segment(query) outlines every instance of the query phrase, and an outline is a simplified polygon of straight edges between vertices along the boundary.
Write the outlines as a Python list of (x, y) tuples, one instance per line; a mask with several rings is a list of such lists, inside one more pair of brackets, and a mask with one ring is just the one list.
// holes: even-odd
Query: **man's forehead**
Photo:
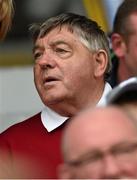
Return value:
[[(119, 136), (121, 131), (121, 135), (122, 137), (122, 132), (126, 134), (125, 135), (127, 134), (127, 137), (132, 131), (132, 134), (137, 133), (137, 130), (134, 125), (134, 121), (122, 110), (115, 108), (107, 108), (107, 109), (93, 110), (86, 112), (83, 114), (81, 114), (76, 118), (72, 121), (70, 126), (69, 131), (74, 131), (75, 133), (76, 129), (84, 128), (83, 129), (83, 133), (87, 134), (91, 134), (93, 135), (101, 132), (107, 135), (107, 134), (115, 131), (119, 131)], [(120, 130), (124, 129), (123, 130), (123, 131)], [(117, 114), (117, 118), (116, 116)], [(84, 134), (83, 135), (84, 137)]]
[(60, 31), (56, 30), (57, 31), (52, 31), (50, 32), (46, 35), (37, 39), (34, 45), (34, 48), (32, 49), (36, 49), (35, 47), (45, 46), (46, 45), (50, 46), (55, 45), (65, 44), (67, 45), (74, 44), (78, 43), (76, 44), (80, 43), (80, 41), (78, 37), (73, 35), (71, 32), (64, 30)]
[(73, 32), (68, 29), (70, 28), (64, 27), (60, 27), (62, 28), (57, 27), (51, 30), (47, 33), (44, 35), (41, 36), (43, 37), (38, 37), (36, 41), (36, 43), (44, 39), (47, 40), (52, 40), (56, 41), (55, 40), (60, 38), (61, 39), (67, 40), (71, 38), (77, 39), (77, 37), (76, 33)]

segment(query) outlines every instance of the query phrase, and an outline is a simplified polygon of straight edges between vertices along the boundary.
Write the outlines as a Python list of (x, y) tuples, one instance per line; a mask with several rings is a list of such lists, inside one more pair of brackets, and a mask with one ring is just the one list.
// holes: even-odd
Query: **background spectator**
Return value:
[(137, 41), (137, 1), (135, 0), (125, 0), (119, 7), (116, 13), (113, 26), (113, 31), (111, 37), (112, 48), (116, 56), (114, 56), (113, 60), (113, 67), (111, 76), (109, 81), (112, 86), (115, 86), (124, 80), (137, 75), (137, 45), (136, 47)]
[(123, 178), (128, 179), (137, 178), (137, 122), (133, 119), (124, 111), (117, 107), (113, 107), (109, 106), (111, 107), (90, 108), (84, 111), (70, 121), (65, 130), (62, 143), (62, 149), (64, 160), (64, 164), (60, 165), (59, 170), (59, 177), (65, 179), (121, 179)]

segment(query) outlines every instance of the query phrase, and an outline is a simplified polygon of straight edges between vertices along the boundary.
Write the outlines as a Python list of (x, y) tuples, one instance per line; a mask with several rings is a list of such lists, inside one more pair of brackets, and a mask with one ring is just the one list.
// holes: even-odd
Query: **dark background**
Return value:
[(7, 40), (14, 40), (14, 41), (22, 39), (26, 39), (30, 36), (29, 35), (28, 29), (31, 23), (44, 21), (48, 18), (52, 16), (56, 15), (63, 12), (76, 12), (81, 14), (85, 14), (85, 11), (83, 7), (82, 0), (14, 0), (15, 2), (14, 4), (15, 12), (13, 20), (13, 24), (11, 30), (8, 35), (6, 39)]

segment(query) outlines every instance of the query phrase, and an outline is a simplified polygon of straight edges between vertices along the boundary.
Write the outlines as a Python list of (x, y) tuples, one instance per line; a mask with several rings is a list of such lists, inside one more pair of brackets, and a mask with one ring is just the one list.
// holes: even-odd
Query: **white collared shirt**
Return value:
[[(53, 131), (55, 129), (65, 122), (68, 118), (69, 117), (64, 117), (58, 114), (46, 106), (45, 106), (41, 113), (41, 119), (44, 126), (47, 130), (49, 132)], [(98, 103), (97, 106), (105, 106), (106, 104), (106, 96), (108, 93), (109, 92), (110, 92), (112, 88), (111, 87), (108, 83), (105, 83), (105, 87), (101, 98)]]

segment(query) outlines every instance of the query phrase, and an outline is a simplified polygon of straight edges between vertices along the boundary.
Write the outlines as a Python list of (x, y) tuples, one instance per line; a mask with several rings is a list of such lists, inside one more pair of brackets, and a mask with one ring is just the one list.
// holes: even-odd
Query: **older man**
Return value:
[(56, 178), (56, 167), (61, 161), (60, 142), (62, 134), (62, 131), (66, 123), (64, 123), (67, 119), (72, 117), (82, 110), (90, 105), (91, 106), (101, 105), (105, 104), (105, 96), (111, 89), (108, 83), (105, 82), (105, 77), (109, 72), (111, 65), (109, 57), (109, 47), (107, 38), (96, 22), (79, 15), (70, 13), (65, 13), (51, 18), (41, 24), (37, 24), (32, 27), (34, 42), (33, 52), (35, 61), (34, 70), (34, 79), (37, 90), (45, 106), (42, 112), (21, 123), (14, 126), (9, 129), (0, 136), (0, 149), (4, 151), (4, 156), (8, 162), (7, 164), (12, 164), (11, 168), (11, 175), (8, 177), (27, 178)]
[(101, 107), (89, 109), (81, 113), (77, 116), (70, 122), (65, 130), (63, 138), (62, 147), (63, 154), (64, 158), (64, 164), (60, 165), (59, 170), (59, 177), (66, 179), (116, 179), (127, 178), (125, 179), (137, 178), (137, 121), (133, 119), (127, 114), (123, 111), (117, 107)]

